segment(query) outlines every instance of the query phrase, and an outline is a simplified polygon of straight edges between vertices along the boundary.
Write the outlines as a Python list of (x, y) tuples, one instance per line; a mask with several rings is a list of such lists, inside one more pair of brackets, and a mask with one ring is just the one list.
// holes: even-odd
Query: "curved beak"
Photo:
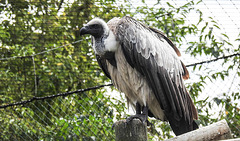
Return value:
[(80, 36), (85, 34), (89, 34), (89, 27), (87, 26), (85, 26), (81, 28), (80, 31)]

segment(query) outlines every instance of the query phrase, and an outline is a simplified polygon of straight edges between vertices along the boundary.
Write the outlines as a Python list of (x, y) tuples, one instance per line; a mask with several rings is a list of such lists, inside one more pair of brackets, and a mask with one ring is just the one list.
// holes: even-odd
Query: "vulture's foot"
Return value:
[(126, 121), (127, 123), (131, 121), (135, 118), (139, 119), (143, 122), (141, 123), (147, 123), (147, 126), (151, 126), (149, 125), (153, 126), (153, 124), (148, 121), (148, 106), (141, 106), (137, 101), (136, 106), (136, 115), (133, 115), (127, 118)]
[[(151, 126), (149, 125), (153, 126), (153, 124), (148, 121), (147, 116), (148, 115), (140, 114), (135, 114), (137, 115), (128, 116), (130, 117), (126, 118), (126, 123), (128, 123), (134, 119), (137, 119), (142, 120), (140, 121), (144, 124), (147, 123), (147, 126)], [(116, 125), (116, 123), (113, 123), (112, 127), (112, 131), (115, 127)]]
[(144, 114), (137, 114), (135, 115), (129, 116), (126, 120), (127, 123), (133, 120), (134, 119), (140, 119), (142, 123), (147, 123), (147, 127), (148, 126), (152, 124), (148, 121), (148, 116)]

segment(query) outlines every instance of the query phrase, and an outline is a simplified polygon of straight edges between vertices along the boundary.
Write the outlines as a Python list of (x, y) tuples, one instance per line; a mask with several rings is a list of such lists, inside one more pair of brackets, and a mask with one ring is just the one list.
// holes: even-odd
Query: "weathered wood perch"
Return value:
[(119, 121), (115, 123), (115, 129), (116, 141), (147, 141), (147, 128), (146, 124), (144, 124), (138, 119), (133, 119), (131, 122), (127, 123), (126, 120)]
[[(197, 130), (183, 134), (167, 140), (165, 141), (207, 141), (228, 139), (232, 138), (231, 132), (229, 127), (226, 121), (222, 120), (220, 121), (205, 127), (203, 127)], [(125, 120), (119, 121), (115, 123), (115, 127), (116, 141), (147, 141), (147, 128), (146, 124), (142, 124), (141, 120), (135, 119), (131, 122), (127, 123), (126, 122)]]
[(219, 140), (228, 139), (232, 138), (231, 131), (226, 121), (227, 120), (222, 120), (218, 122), (217, 122), (205, 127), (200, 128), (197, 130), (186, 133), (167, 140), (166, 141), (201, 141), (208, 141)]

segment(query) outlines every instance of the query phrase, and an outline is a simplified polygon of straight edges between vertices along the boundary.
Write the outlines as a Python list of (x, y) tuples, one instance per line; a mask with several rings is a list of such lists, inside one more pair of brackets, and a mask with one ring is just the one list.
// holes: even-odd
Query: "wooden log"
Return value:
[(166, 140), (167, 141), (207, 141), (228, 139), (232, 138), (231, 131), (226, 121), (227, 120), (222, 120), (218, 122), (217, 122), (205, 127), (203, 127), (197, 130), (192, 131), (170, 139)]
[(147, 141), (147, 125), (142, 123), (139, 119), (133, 119), (133, 120), (127, 123), (126, 120), (119, 121), (115, 123), (114, 127), (115, 129), (116, 141)]
[(222, 141), (240, 141), (240, 138), (237, 138), (233, 139), (221, 140)]

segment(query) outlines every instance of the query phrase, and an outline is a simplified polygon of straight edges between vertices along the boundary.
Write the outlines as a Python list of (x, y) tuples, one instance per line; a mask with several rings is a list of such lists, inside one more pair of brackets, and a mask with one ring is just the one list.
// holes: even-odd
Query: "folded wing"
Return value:
[(172, 128), (176, 135), (178, 135), (192, 130), (197, 128), (197, 126), (193, 120), (193, 119), (197, 119), (197, 112), (189, 95), (183, 83), (183, 79), (187, 79), (189, 76), (187, 69), (178, 57), (181, 54), (171, 41), (163, 34), (154, 28), (150, 28), (135, 20), (129, 17), (123, 17), (118, 23), (115, 27), (114, 33), (120, 43), (126, 59), (132, 68), (134, 68), (145, 77), (161, 107), (155, 107), (158, 108), (162, 108)]

